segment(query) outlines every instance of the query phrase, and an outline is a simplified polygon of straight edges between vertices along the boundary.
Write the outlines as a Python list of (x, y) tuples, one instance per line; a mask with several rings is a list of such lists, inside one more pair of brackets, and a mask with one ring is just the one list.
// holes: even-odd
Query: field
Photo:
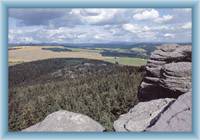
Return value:
[(106, 58), (105, 61), (107, 61), (113, 63), (117, 62), (119, 64), (126, 65), (139, 66), (144, 65), (148, 62), (147, 61), (146, 59), (137, 58), (125, 57), (119, 57), (113, 58), (115, 57), (108, 57), (110, 58)]
[[(34, 61), (47, 59), (52, 58), (85, 58), (90, 59), (101, 60), (113, 63), (117, 63), (123, 65), (139, 66), (147, 64), (146, 63), (146, 59), (141, 58), (129, 57), (120, 57), (108, 56), (104, 56), (100, 53), (103, 51), (113, 51), (122, 52), (127, 51), (121, 48), (113, 48), (115, 49), (109, 48), (92, 48), (94, 49), (88, 48), (65, 48), (70, 50), (63, 50), (64, 47), (62, 46), (20, 46), (16, 47), (13, 47), (18, 49), (10, 49), (9, 52), (9, 65), (13, 65), (25, 62), (29, 62)], [(59, 49), (57, 52), (56, 49)]]

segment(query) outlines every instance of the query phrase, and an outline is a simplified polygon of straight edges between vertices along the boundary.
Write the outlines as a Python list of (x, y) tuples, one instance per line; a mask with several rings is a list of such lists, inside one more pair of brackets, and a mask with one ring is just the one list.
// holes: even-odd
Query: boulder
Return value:
[(23, 130), (23, 131), (27, 132), (42, 131), (58, 131), (75, 132), (73, 131), (80, 132), (87, 132), (96, 131), (101, 132), (105, 130), (105, 128), (100, 125), (100, 124), (89, 117), (85, 115), (77, 113), (70, 112), (68, 111), (60, 110), (49, 115), (42, 121), (30, 127)]
[(139, 103), (134, 107), (126, 114), (121, 115), (118, 120), (115, 121), (113, 126), (114, 126), (115, 131), (136, 131), (138, 132), (143, 131), (148, 127), (152, 125), (156, 122), (160, 115), (169, 105), (173, 103), (174, 99), (166, 98), (164, 99), (153, 100), (151, 101), (145, 102), (141, 102)]
[(146, 65), (146, 74), (139, 88), (138, 93), (138, 97), (140, 101), (146, 101), (154, 99), (163, 98), (176, 98), (180, 95), (190, 90), (192, 86), (191, 82), (192, 74), (192, 47), (190, 46), (169, 45), (166, 45), (158, 47), (157, 48), (152, 54)]
[(162, 131), (172, 132), (179, 131), (179, 132), (183, 131), (186, 132), (192, 131), (192, 94), (191, 92), (187, 92), (179, 97), (163, 114), (162, 113), (158, 121), (154, 125), (149, 128), (146, 129), (146, 131), (157, 131), (164, 132)]

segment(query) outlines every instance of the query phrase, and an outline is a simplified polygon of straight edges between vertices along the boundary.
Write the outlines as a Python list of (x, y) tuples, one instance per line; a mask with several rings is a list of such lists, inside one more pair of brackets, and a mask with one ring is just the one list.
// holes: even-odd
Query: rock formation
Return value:
[(120, 116), (114, 123), (114, 129), (117, 131), (168, 131), (166, 132), (175, 131), (192, 131), (192, 47), (190, 46), (168, 45), (157, 47), (157, 49), (152, 54), (145, 68), (146, 70), (146, 74), (139, 88), (138, 97), (141, 102), (140, 102), (135, 106), (126, 114)]
[(114, 129), (117, 131), (143, 131), (148, 127), (154, 124), (157, 120), (161, 114), (169, 105), (173, 103), (174, 99), (164, 98), (166, 99), (151, 100), (153, 101), (145, 102), (141, 102), (139, 103), (126, 114), (121, 115), (118, 120), (114, 122)]
[(192, 96), (191, 91), (180, 96), (179, 97), (166, 111), (162, 114), (160, 118), (156, 123), (156, 124), (151, 127), (146, 130), (148, 131), (169, 131), (167, 132), (171, 131), (175, 132), (176, 131), (191, 131), (192, 129)]
[(166, 45), (162, 46), (156, 48), (158, 49), (154, 51), (151, 56), (147, 63), (146, 68), (146, 75), (143, 80), (139, 88), (138, 97), (140, 101), (147, 101), (152, 99), (163, 98), (176, 98), (180, 95), (184, 93), (189, 91), (191, 88), (191, 83), (192, 65), (191, 60), (192, 50), (191, 46)]
[(36, 124), (28, 128), (23, 130), (23, 131), (27, 132), (46, 131), (57, 131), (78, 132), (87, 132), (96, 131), (100, 132), (104, 131), (105, 128), (100, 125), (100, 124), (89, 117), (88, 116), (77, 113), (70, 112), (68, 111), (61, 110), (56, 112), (55, 112), (47, 116), (43, 121)]

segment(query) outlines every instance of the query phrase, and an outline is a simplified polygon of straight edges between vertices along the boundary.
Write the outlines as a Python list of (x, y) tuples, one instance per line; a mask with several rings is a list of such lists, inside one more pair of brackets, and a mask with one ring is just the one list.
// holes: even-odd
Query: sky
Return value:
[(99, 43), (122, 42), (187, 42), (191, 42), (192, 30), (192, 20), (191, 9), (186, 8), (178, 9), (174, 9), (170, 8), (166, 9), (148, 8), (134, 8), (122, 9), (116, 8), (114, 9), (110, 8), (104, 9), (100, 8), (96, 9), (92, 8), (87, 9), (83, 8), (81, 9), (57, 8), (59, 9), (51, 8), (48, 9), (46, 8), (41, 9), (37, 8), (28, 8), (24, 9), (20, 8), (9, 8), (9, 43), (79, 43)]

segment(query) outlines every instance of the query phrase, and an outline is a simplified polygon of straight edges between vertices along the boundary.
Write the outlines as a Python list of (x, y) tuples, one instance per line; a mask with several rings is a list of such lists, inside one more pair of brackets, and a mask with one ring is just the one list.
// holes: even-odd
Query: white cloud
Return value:
[(149, 10), (145, 10), (140, 13), (138, 13), (134, 15), (133, 16), (134, 19), (137, 20), (141, 20), (154, 19), (159, 17), (159, 12), (157, 10), (153, 9)]
[(73, 14), (77, 16), (79, 16), (79, 18), (80, 18), (82, 22), (90, 24), (94, 24), (99, 22), (103, 22), (109, 20), (111, 20), (118, 11), (117, 9), (72, 9), (71, 12), (71, 14)]
[(85, 34), (81, 34), (77, 35), (77, 38), (86, 38), (88, 36)]
[(168, 30), (166, 31), (170, 30), (174, 30), (174, 26), (166, 25), (161, 25), (157, 26), (152, 26), (151, 29), (153, 30), (157, 30), (159, 31)]
[(105, 37), (105, 35), (103, 34), (98, 34), (93, 37), (96, 39), (104, 39)]
[(147, 32), (151, 30), (151, 28), (149, 26), (145, 25), (146, 26), (141, 26), (137, 24), (126, 23), (128, 24), (123, 24), (122, 27), (124, 30), (134, 33), (143, 32)]
[(128, 24), (123, 24), (122, 27), (124, 30), (135, 33), (141, 30), (141, 27), (139, 25), (127, 23)]
[(143, 31), (150, 31), (151, 30), (150, 27), (146, 26), (144, 26), (143, 29)]
[(166, 33), (165, 35), (164, 33), (164, 37), (168, 37), (173, 38), (175, 37), (175, 35), (170, 33)]
[(181, 28), (186, 29), (191, 29), (192, 27), (192, 23), (190, 22), (188, 22), (184, 24), (181, 26)]
[(141, 38), (146, 39), (156, 39), (156, 35), (157, 33), (151, 30), (151, 28), (147, 26), (139, 26), (141, 25), (126, 23), (128, 24), (123, 24), (122, 27), (123, 29), (129, 32), (134, 33), (135, 33), (135, 34), (137, 37), (143, 39)]
[(161, 23), (169, 21), (173, 19), (173, 16), (169, 15), (164, 15), (163, 17), (159, 17), (155, 19), (155, 22)]
[(173, 19), (173, 16), (171, 15), (164, 15), (161, 17), (158, 11), (154, 9), (150, 9), (152, 10), (147, 10), (139, 11), (137, 14), (133, 15), (133, 18), (136, 20), (153, 20), (154, 22), (161, 23), (169, 21)]
[(145, 40), (145, 39), (149, 39), (147, 40), (152, 41), (156, 39), (157, 38), (156, 34), (157, 36), (157, 33), (152, 31), (148, 32), (145, 32), (137, 34), (138, 37)]

